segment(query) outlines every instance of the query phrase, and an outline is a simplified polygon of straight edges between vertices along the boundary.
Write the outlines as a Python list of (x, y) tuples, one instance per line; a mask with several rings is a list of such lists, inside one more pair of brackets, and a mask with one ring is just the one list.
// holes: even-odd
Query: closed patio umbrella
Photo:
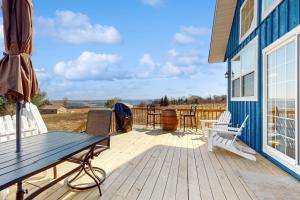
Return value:
[[(4, 29), (5, 49), (4, 57), (0, 62), (0, 95), (4, 96), (11, 101), (16, 102), (16, 151), (18, 154), (21, 150), (21, 122), (20, 117), (21, 113), (21, 103), (27, 102), (31, 100), (33, 96), (37, 94), (38, 88), (36, 76), (33, 68), (31, 59), (32, 47), (32, 35), (33, 33), (32, 28), (33, 6), (32, 0), (2, 0), (3, 22)], [(18, 194), (23, 196), (22, 186), (20, 182), (18, 185)]]

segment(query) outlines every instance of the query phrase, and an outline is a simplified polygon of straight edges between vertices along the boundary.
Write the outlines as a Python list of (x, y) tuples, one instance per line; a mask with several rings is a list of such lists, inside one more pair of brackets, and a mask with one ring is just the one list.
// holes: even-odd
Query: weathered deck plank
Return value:
[[(105, 152), (98, 158), (93, 161), (93, 164), (104, 168), (109, 175), (102, 186), (103, 196), (99, 198), (98, 190), (94, 189), (83, 192), (77, 192), (71, 191), (65, 186), (64, 182), (57, 184), (37, 197), (38, 200), (46, 199), (53, 200), (59, 199), (68, 200), (90, 200), (94, 199), (109, 200), (185, 200), (230, 199), (253, 200), (259, 199), (259, 194), (254, 192), (242, 175), (246, 173), (262, 174), (272, 176), (282, 176), (294, 183), (293, 179), (270, 162), (261, 156), (257, 156), (257, 162), (252, 162), (220, 149), (217, 149), (213, 152), (207, 152), (206, 139), (199, 133), (189, 130), (185, 133), (178, 131), (174, 133), (166, 133), (158, 130), (146, 129), (136, 129), (130, 133), (112, 136), (112, 140), (111, 149)], [(60, 174), (74, 165), (69, 163), (65, 163), (58, 166)], [(51, 179), (52, 175), (51, 170), (48, 179), (35, 183), (38, 185), (46, 184)], [(28, 184), (24, 184), (29, 191), (33, 191), (37, 188)], [(11, 192), (8, 199), (14, 199), (14, 193)], [(82, 180), (86, 180), (85, 176)]]

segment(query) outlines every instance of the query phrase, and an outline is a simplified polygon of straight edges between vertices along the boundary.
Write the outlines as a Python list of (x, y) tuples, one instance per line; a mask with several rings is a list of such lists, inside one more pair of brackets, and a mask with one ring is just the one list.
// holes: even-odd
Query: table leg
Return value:
[(20, 183), (17, 183), (17, 187), (16, 198), (18, 200), (23, 200), (24, 198), (24, 194), (27, 193), (27, 190), (24, 190), (22, 186), (22, 182), (18, 182)]
[(205, 122), (201, 121), (201, 128), (203, 136), (205, 136)]
[(214, 132), (210, 129), (208, 129), (208, 151), (213, 151), (213, 140)]

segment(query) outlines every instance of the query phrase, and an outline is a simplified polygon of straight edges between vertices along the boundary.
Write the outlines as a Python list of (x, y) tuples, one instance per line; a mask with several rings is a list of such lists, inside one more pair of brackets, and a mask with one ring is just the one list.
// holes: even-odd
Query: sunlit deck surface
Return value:
[[(105, 169), (108, 174), (106, 181), (102, 184), (103, 195), (100, 200), (132, 200), (136, 199), (143, 200), (161, 200), (159, 199), (170, 200), (174, 199), (181, 200), (215, 199), (220, 200), (225, 199), (229, 200), (240, 199), (244, 200), (251, 199), (299, 199), (300, 193), (300, 183), (258, 154), (256, 162), (250, 161), (220, 149), (216, 149), (213, 153), (207, 151), (206, 138), (201, 133), (190, 130), (185, 133), (179, 131), (172, 133), (164, 132), (160, 130), (146, 129), (142, 127), (135, 127), (134, 131), (125, 134), (113, 135), (111, 142), (111, 149), (107, 151), (93, 161), (95, 166), (100, 166)], [(76, 199), (80, 200), (87, 199), (99, 199), (98, 189), (95, 189), (83, 192), (71, 192), (63, 182), (57, 184), (40, 195), (37, 199)], [(38, 186), (42, 185), (51, 180), (52, 170), (49, 170), (49, 178), (25, 184), (26, 188), (31, 192)], [(73, 166), (71, 164), (65, 163), (58, 166), (58, 170), (60, 173)], [(12, 189), (8, 199), (14, 199), (14, 189)]]

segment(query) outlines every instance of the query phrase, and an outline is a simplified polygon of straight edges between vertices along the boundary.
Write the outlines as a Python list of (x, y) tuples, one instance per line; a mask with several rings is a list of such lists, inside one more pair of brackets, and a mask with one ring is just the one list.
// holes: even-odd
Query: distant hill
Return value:
[[(67, 100), (67, 105), (66, 107), (70, 108), (74, 108), (91, 107), (104, 107), (104, 104), (106, 100)], [(125, 102), (131, 104), (135, 106), (139, 105), (140, 103), (146, 101), (150, 101), (148, 100), (122, 100), (122, 102)], [(58, 104), (62, 105), (64, 104), (64, 100), (54, 100), (50, 102), (53, 104)]]

